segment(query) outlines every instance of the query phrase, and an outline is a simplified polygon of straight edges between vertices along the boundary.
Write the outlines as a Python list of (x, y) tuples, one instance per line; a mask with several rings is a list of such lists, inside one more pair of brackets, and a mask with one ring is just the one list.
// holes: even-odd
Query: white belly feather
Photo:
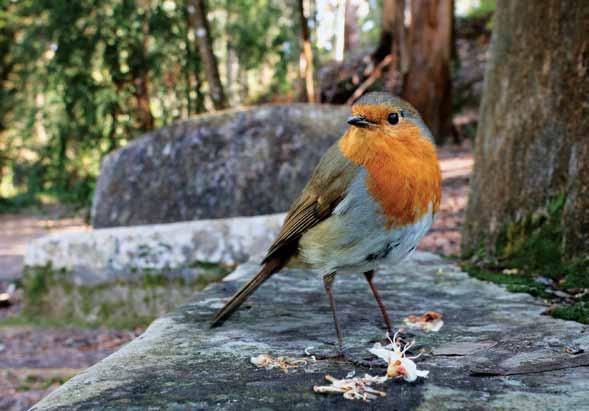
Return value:
[(322, 275), (334, 272), (350, 272), (361, 273), (375, 268), (380, 264), (396, 264), (411, 254), (432, 225), (433, 216), (431, 203), (427, 213), (413, 224), (390, 229), (386, 228), (386, 219), (379, 204), (369, 195), (365, 187), (366, 171), (362, 170), (357, 175), (344, 198), (335, 209), (332, 216), (311, 229), (303, 235), (299, 243), (300, 254), (303, 260)]

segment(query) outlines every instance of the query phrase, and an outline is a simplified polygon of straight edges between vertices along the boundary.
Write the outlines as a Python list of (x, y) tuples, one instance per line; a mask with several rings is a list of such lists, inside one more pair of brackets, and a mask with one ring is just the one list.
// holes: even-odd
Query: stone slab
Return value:
[[(375, 280), (396, 324), (407, 315), (433, 310), (443, 312), (445, 325), (438, 333), (414, 332), (419, 347), (427, 352), (418, 360), (418, 367), (431, 371), (429, 378), (414, 384), (395, 380), (382, 387), (388, 395), (368, 404), (347, 400), (338, 395), (326, 396), (313, 393), (312, 386), (323, 383), (326, 373), (342, 378), (351, 370), (361, 373), (384, 374), (385, 368), (368, 368), (337, 359), (321, 360), (309, 367), (286, 374), (279, 370), (262, 370), (252, 366), (248, 358), (261, 354), (303, 356), (305, 348), (312, 346), (315, 353), (334, 353), (334, 331), (327, 301), (319, 278), (311, 272), (288, 270), (276, 275), (260, 288), (246, 306), (220, 328), (208, 329), (208, 318), (258, 267), (252, 263), (244, 264), (225, 281), (211, 286), (193, 298), (192, 302), (157, 320), (139, 337), (114, 354), (75, 377), (31, 409), (36, 410), (188, 409), (241, 410), (297, 409), (344, 410), (366, 409), (401, 410), (587, 410), (589, 402), (589, 366), (509, 376), (474, 376), (471, 370), (496, 367), (506, 369), (562, 360), (570, 362), (572, 357), (563, 350), (570, 344), (589, 350), (589, 332), (586, 326), (541, 315), (545, 305), (528, 295), (508, 293), (501, 287), (470, 278), (451, 262), (427, 253), (416, 253), (412, 259), (396, 267), (383, 267)], [(361, 275), (336, 278), (335, 292), (347, 350), (351, 358), (369, 358), (367, 349), (384, 335), (378, 310)], [(458, 354), (448, 351), (454, 342), (458, 345)]]
[(203, 220), (166, 224), (100, 229), (84, 232), (52, 234), (33, 241), (29, 244), (25, 257), (25, 267), (39, 267), (50, 266), (54, 269), (64, 269), (71, 272), (72, 281), (77, 284), (95, 284), (107, 282), (123, 277), (129, 273), (144, 270), (166, 271), (186, 267), (198, 262), (232, 265), (247, 261), (251, 256), (263, 255), (274, 239), (282, 224), (284, 213), (264, 216)]
[(237, 264), (246, 261), (252, 256), (264, 254), (280, 229), (285, 214), (196, 221), (169, 224), (101, 229), (86, 232), (53, 234), (31, 242), (27, 250), (23, 278), (25, 312), (36, 317), (122, 327), (148, 322), (176, 307), (205, 285), (221, 278)]

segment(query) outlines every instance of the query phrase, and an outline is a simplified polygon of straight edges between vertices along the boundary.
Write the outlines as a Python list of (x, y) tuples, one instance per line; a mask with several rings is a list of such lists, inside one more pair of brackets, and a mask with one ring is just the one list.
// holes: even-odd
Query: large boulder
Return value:
[(106, 227), (164, 223), (198, 219), (267, 214), (285, 211), (304, 185), (323, 152), (342, 135), (346, 128), (346, 119), (350, 107), (290, 104), (258, 107), (199, 116), (190, 120), (176, 123), (150, 133), (106, 157), (103, 162), (92, 208), (92, 223), (94, 227)]

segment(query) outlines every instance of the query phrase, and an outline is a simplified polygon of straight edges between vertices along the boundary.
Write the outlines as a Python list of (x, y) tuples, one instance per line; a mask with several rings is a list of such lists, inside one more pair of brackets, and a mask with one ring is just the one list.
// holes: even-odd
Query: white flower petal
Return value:
[(429, 374), (429, 371), (425, 370), (416, 370), (416, 374), (418, 377), (427, 378)]
[(401, 363), (405, 371), (405, 372), (403, 376), (404, 380), (411, 382), (415, 381), (417, 378), (417, 369), (416, 365), (413, 361), (406, 358), (402, 358), (404, 359), (401, 359)]
[(407, 381), (411, 382), (415, 381), (418, 377), (427, 377), (430, 371), (418, 370), (417, 366), (413, 360), (415, 357), (406, 357), (405, 352), (413, 346), (414, 342), (406, 345), (402, 350), (400, 344), (396, 343), (396, 333), (393, 339), (388, 338), (392, 343), (384, 347), (379, 343), (375, 343), (373, 347), (368, 351), (387, 362), (387, 373), (385, 378), (393, 378), (401, 376)]
[(414, 361), (408, 358), (401, 359), (401, 363), (405, 371), (405, 373), (403, 377), (406, 381), (411, 382), (415, 381), (418, 377), (422, 377), (426, 378), (430, 371), (418, 370), (416, 365)]
[(385, 348), (379, 343), (375, 343), (373, 347), (374, 348), (369, 349), (369, 352), (380, 358), (386, 362), (388, 364), (391, 360), (391, 358), (394, 353), (392, 351), (388, 350)]

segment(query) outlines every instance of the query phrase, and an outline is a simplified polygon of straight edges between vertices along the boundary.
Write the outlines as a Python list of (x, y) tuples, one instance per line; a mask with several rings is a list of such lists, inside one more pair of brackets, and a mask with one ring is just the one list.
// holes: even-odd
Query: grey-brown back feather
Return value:
[(342, 155), (337, 143), (326, 152), (315, 169), (309, 181), (298, 198), (294, 202), (276, 239), (269, 249), (264, 261), (268, 261), (279, 254), (285, 249), (292, 251), (292, 242), (297, 240), (308, 230), (330, 216), (333, 210), (343, 198), (351, 182), (359, 171), (359, 166), (349, 160)]

